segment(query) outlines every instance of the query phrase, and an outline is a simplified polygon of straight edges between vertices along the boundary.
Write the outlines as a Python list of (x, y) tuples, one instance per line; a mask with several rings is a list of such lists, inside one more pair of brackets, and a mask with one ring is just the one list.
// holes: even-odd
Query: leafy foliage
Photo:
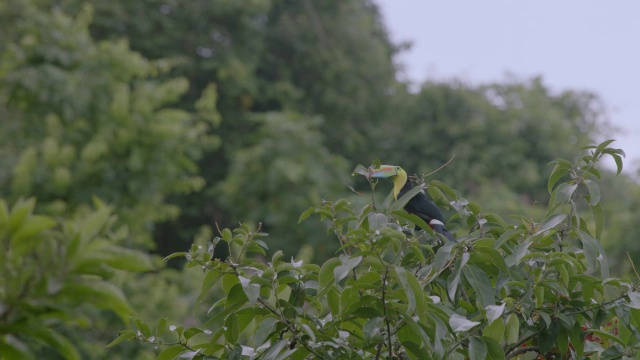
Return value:
[(81, 359), (80, 354), (73, 342), (61, 331), (70, 327), (86, 328), (92, 325), (84, 308), (88, 306), (112, 312), (125, 322), (133, 311), (119, 287), (110, 280), (118, 271), (146, 271), (152, 269), (152, 263), (146, 254), (115, 245), (128, 235), (126, 229), (117, 224), (111, 208), (97, 201), (95, 211), (80, 215), (76, 219), (59, 222), (49, 217), (34, 214), (35, 200), (19, 200), (10, 209), (5, 200), (0, 200), (0, 290), (0, 359), (34, 359), (37, 350), (43, 344), (54, 349), (65, 359)]
[[(209, 305), (210, 318), (202, 325), (185, 329), (160, 320), (155, 332), (144, 322), (136, 322), (136, 330), (124, 330), (112, 345), (130, 338), (165, 346), (157, 359), (172, 359), (178, 356), (194, 358), (339, 359), (407, 358), (418, 359), (511, 359), (531, 351), (542, 357), (588, 357), (617, 358), (638, 353), (638, 317), (640, 293), (634, 285), (609, 277), (607, 257), (597, 238), (602, 229), (598, 214), (590, 225), (579, 211), (578, 203), (584, 201), (596, 215), (600, 204), (596, 182), (600, 175), (595, 166), (605, 154), (617, 158), (625, 154), (620, 150), (608, 147), (610, 140), (587, 148), (592, 151), (572, 162), (559, 158), (548, 183), (552, 195), (546, 215), (539, 221), (521, 216), (520, 226), (510, 226), (498, 215), (483, 212), (479, 204), (468, 202), (442, 182), (432, 181), (426, 189), (435, 201), (456, 208), (457, 214), (452, 218), (459, 224), (457, 242), (444, 242), (430, 231), (415, 231), (414, 225), (429, 227), (399, 208), (413, 195), (408, 193), (396, 203), (389, 198), (382, 204), (371, 203), (356, 212), (345, 199), (309, 208), (299, 217), (302, 222), (314, 214), (330, 224), (330, 229), (341, 245), (340, 254), (319, 265), (298, 260), (284, 261), (282, 251), (276, 251), (268, 263), (263, 260), (267, 250), (266, 234), (243, 225), (233, 230), (223, 229), (220, 236), (204, 244), (194, 244), (189, 252), (176, 253), (166, 258), (185, 257), (189, 265), (201, 267), (205, 273), (200, 298), (213, 289), (224, 292), (224, 297)], [(216, 250), (223, 243), (232, 248), (228, 259), (215, 259)], [(367, 175), (360, 165), (355, 172)]]
[(214, 148), (219, 140), (207, 132), (221, 120), (215, 109), (217, 92), (213, 86), (206, 88), (191, 113), (167, 106), (179, 99), (189, 86), (183, 77), (160, 82), (153, 77), (170, 69), (165, 61), (152, 62), (129, 50), (125, 41), (95, 43), (88, 34), (90, 11), (88, 7), (74, 19), (58, 11), (51, 13), (29, 1), (11, 1), (1, 14), (2, 19), (18, 19), (2, 40), (7, 51), (2, 53), (3, 71), (0, 98), (8, 100), (1, 105), (5, 117), (11, 120), (0, 122), (0, 137), (13, 169), (11, 178), (1, 179), (4, 197), (37, 196), (41, 207), (51, 214), (73, 213), (78, 206), (89, 204), (94, 195), (115, 205), (120, 216), (131, 227), (135, 243), (150, 246), (147, 229), (150, 223), (177, 216), (179, 209), (166, 203), (166, 195), (189, 193), (204, 187), (204, 179), (198, 176), (197, 160), (205, 150)]

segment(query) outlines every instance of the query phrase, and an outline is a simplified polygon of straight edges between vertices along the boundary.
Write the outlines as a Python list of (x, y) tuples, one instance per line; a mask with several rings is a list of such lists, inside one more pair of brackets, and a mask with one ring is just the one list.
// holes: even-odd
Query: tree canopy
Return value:
[[(0, 213), (23, 219), (0, 223), (0, 236), (5, 248), (0, 289), (0, 359), (13, 349), (23, 358), (38, 358), (52, 346), (65, 358), (154, 358), (154, 351), (132, 342), (105, 350), (104, 346), (134, 311), (147, 322), (165, 315), (172, 321), (207, 319), (205, 314), (171, 302), (170, 296), (193, 301), (201, 291), (200, 275), (175, 260), (165, 269), (157, 256), (188, 250), (194, 242), (204, 244), (222, 230), (244, 222), (269, 234), (264, 260), (281, 250), (284, 258), (299, 257), (319, 264), (334, 257), (341, 244), (327, 240), (330, 222), (296, 221), (309, 206), (344, 199), (358, 216), (371, 200), (366, 178), (349, 176), (354, 165), (380, 159), (385, 163), (395, 163), (428, 182), (443, 181), (473, 203), (482, 203), (485, 211), (501, 215), (511, 227), (520, 224), (508, 213), (539, 219), (548, 211), (542, 205), (553, 201), (547, 181), (557, 157), (574, 161), (577, 148), (600, 141), (609, 134), (605, 106), (597, 95), (583, 90), (551, 91), (542, 78), (512, 79), (474, 86), (460, 81), (426, 82), (414, 93), (398, 76), (400, 66), (395, 57), (406, 45), (392, 43), (376, 3), (370, 0), (325, 1), (255, 0), (134, 1), (7, 0), (0, 7)], [(588, 212), (585, 219), (604, 226), (598, 239), (614, 258), (613, 272), (626, 275), (640, 254), (635, 245), (639, 187), (635, 180), (600, 169), (602, 212)], [(86, 289), (50, 308), (45, 300), (62, 298), (67, 284), (92, 278), (108, 297), (122, 300), (108, 306)], [(214, 254), (221, 261), (236, 250), (221, 241)], [(458, 209), (442, 201), (449, 221), (459, 221)], [(69, 260), (78, 235), (83, 238), (83, 254)], [(25, 325), (44, 324), (38, 332), (23, 332)], [(85, 256), (94, 264), (73, 266)], [(372, 200), (382, 202), (379, 190)], [(17, 284), (25, 284), (22, 295)], [(588, 209), (584, 203), (576, 211)]]

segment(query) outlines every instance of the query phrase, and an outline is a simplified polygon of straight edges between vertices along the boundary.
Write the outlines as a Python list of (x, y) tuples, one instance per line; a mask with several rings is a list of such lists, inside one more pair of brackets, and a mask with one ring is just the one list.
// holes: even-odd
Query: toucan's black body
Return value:
[[(444, 226), (444, 218), (436, 205), (426, 194), (419, 192), (405, 205), (404, 209), (408, 212), (416, 215), (421, 218), (434, 229), (433, 230), (445, 236), (451, 241), (456, 242), (455, 238), (453, 236)], [(398, 198), (400, 198), (406, 193), (413, 188), (410, 181), (407, 181), (398, 194)]]
[[(422, 192), (418, 192), (413, 198), (412, 197), (404, 207), (406, 211), (419, 217), (425, 221), (433, 230), (445, 236), (450, 241), (456, 242), (455, 238), (444, 226), (444, 219), (438, 208), (428, 196)], [(388, 178), (392, 180), (394, 184), (392, 193), (396, 201), (413, 188), (406, 172), (400, 166), (388, 165), (381, 165), (377, 168), (370, 167), (368, 175), (373, 178)]]

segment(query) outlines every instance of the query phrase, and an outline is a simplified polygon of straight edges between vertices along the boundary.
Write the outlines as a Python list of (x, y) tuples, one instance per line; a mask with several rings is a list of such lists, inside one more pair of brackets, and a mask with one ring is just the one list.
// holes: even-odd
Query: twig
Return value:
[(640, 281), (640, 275), (638, 273), (637, 269), (636, 269), (633, 261), (628, 252), (627, 251), (627, 255), (628, 257), (630, 262), (636, 276)]
[(511, 352), (506, 355), (506, 359), (510, 359), (520, 354), (523, 354), (530, 351), (534, 351), (540, 354), (539, 348), (536, 346), (525, 346), (527, 347), (522, 347), (515, 349)]
[(455, 157), (455, 153), (447, 162), (439, 167), (435, 170), (427, 174), (423, 176), (426, 177), (427, 177), (437, 172), (450, 164)]

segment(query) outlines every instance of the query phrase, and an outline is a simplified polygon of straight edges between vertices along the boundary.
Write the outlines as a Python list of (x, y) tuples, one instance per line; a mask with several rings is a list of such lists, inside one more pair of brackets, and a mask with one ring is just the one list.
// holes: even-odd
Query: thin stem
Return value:
[[(392, 348), (391, 338), (392, 336), (390, 322), (388, 316), (386, 300), (386, 285), (387, 279), (389, 272), (389, 267), (385, 265), (385, 272), (383, 276), (382, 283), (382, 291), (381, 298), (383, 306), (383, 312), (386, 326), (387, 330), (387, 343), (389, 358), (391, 358)], [(380, 358), (381, 353), (380, 348), (376, 355), (376, 360)]]
[(528, 346), (524, 347), (520, 347), (515, 349), (511, 352), (507, 354), (506, 359), (510, 359), (518, 355), (523, 354), (530, 351), (534, 351), (540, 354), (539, 348), (536, 346)]

